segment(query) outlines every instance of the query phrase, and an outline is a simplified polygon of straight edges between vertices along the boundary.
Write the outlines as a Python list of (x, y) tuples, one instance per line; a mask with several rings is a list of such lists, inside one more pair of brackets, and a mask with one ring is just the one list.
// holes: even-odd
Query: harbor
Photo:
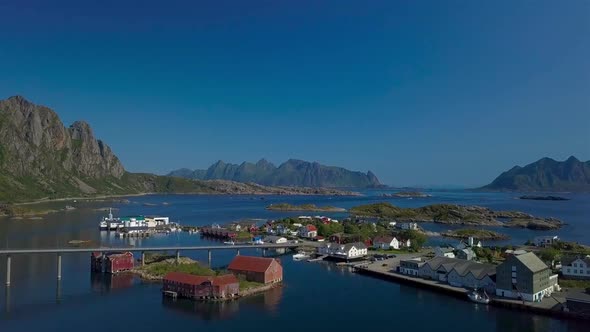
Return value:
[[(465, 287), (461, 293), (452, 286), (436, 287), (360, 270), (363, 266), (377, 268), (387, 263), (387, 271), (397, 275), (393, 258), (373, 251), (359, 261), (331, 261), (326, 258), (315, 261), (318, 249), (329, 241), (320, 242), (299, 238), (299, 231), (296, 235), (272, 235), (285, 238), (288, 245), (297, 238), (299, 248), (280, 258), (285, 274), (284, 286), (235, 301), (224, 301), (207, 306), (191, 304), (192, 312), (186, 313), (186, 302), (194, 302), (178, 296), (176, 301), (167, 298), (166, 306), (162, 307), (164, 296), (159, 282), (150, 283), (138, 281), (138, 276), (123, 271), (115, 274), (105, 274), (107, 281), (99, 287), (89, 268), (90, 252), (68, 252), (62, 254), (59, 306), (46, 305), (50, 313), (56, 317), (69, 317), (75, 308), (67, 303), (77, 303), (75, 294), (92, 298), (106, 313), (115, 314), (141, 297), (149, 304), (142, 310), (147, 314), (136, 326), (144, 328), (164, 327), (151, 317), (164, 317), (169, 321), (183, 320), (205, 328), (200, 319), (208, 316), (220, 329), (233, 326), (219, 317), (247, 319), (253, 310), (261, 310), (260, 315), (275, 315), (282, 323), (291, 320), (282, 312), (306, 306), (311, 311), (333, 306), (334, 301), (345, 303), (352, 297), (369, 297), (375, 305), (371, 310), (375, 323), (390, 324), (391, 312), (434, 312), (439, 322), (453, 323), (452, 317), (458, 314), (474, 317), (474, 321), (462, 320), (463, 325), (472, 328), (480, 326), (482, 321), (516, 322), (523, 330), (530, 330), (530, 324), (541, 330), (568, 331), (584, 331), (585, 320), (580, 324), (563, 316), (510, 308), (507, 305), (517, 306), (519, 301), (514, 300), (504, 307), (492, 303), (485, 305), (472, 302), (466, 295), (472, 290)], [(84, 218), (76, 218), (71, 215), (55, 215), (56, 225), (58, 220), (72, 229), (87, 229), (89, 235), (82, 237), (76, 232), (66, 233), (61, 242), (67, 244), (72, 238), (89, 240), (96, 246), (85, 248), (72, 248), (67, 250), (105, 250), (120, 251), (125, 248), (134, 254), (135, 267), (140, 266), (142, 249), (158, 252), (166, 250), (175, 257), (175, 248), (180, 248), (180, 254), (208, 266), (208, 250), (183, 250), (192, 246), (205, 246), (213, 248), (211, 266), (217, 269), (227, 267), (236, 254), (263, 256), (263, 247), (273, 245), (266, 242), (266, 220), (277, 218), (283, 214), (263, 210), (270, 199), (259, 203), (261, 209), (244, 208), (238, 211), (224, 212), (223, 207), (230, 199), (226, 197), (196, 197), (180, 196), (173, 198), (166, 196), (160, 199), (170, 202), (170, 206), (160, 206), (149, 211), (152, 215), (168, 216), (177, 220), (182, 219), (185, 232), (175, 232), (173, 236), (152, 236), (141, 238), (120, 238), (116, 232), (98, 231), (96, 227), (97, 214), (78, 208), (75, 213), (87, 213)], [(24, 314), (21, 308), (28, 308), (26, 301), (56, 302), (56, 253), (49, 248), (55, 247), (55, 240), (47, 238), (35, 245), (49, 249), (38, 255), (12, 253), (12, 275), (9, 305), (0, 303), (3, 312)], [(257, 224), (258, 229), (247, 244), (223, 244), (229, 240), (201, 236), (200, 231), (214, 223), (226, 228), (241, 215), (263, 216)], [(211, 199), (219, 204), (215, 209), (225, 220), (210, 218), (211, 214), (195, 215), (189, 219), (191, 208), (184, 200), (189, 200), (200, 207), (211, 205)], [(140, 204), (117, 207), (126, 215), (146, 215), (146, 207)], [(414, 320), (396, 315), (396, 323), (408, 328), (414, 325)], [(31, 266), (39, 266), (42, 272), (36, 277), (24, 277)], [(14, 246), (22, 248), (31, 247), (32, 240), (21, 239)], [(33, 322), (14, 319), (21, 327), (30, 329), (35, 326)], [(313, 297), (313, 301), (301, 300), (299, 294), (305, 293), (323, 294)], [(309, 256), (297, 262), (292, 257), (301, 249)], [(6, 263), (0, 259), (0, 276), (6, 276)], [(395, 259), (413, 258), (412, 254), (395, 253)], [(260, 236), (264, 244), (252, 244), (254, 236)], [(170, 210), (171, 206), (187, 206), (179, 212)], [(253, 204), (251, 199), (242, 198), (243, 205)], [(51, 326), (52, 318), (45, 317), (44, 324)], [(332, 325), (318, 323), (318, 327), (330, 329)], [(108, 291), (108, 284), (119, 288)], [(341, 247), (334, 247), (333, 252), (337, 254)], [(488, 331), (495, 331), (498, 326), (493, 325)], [(560, 232), (562, 239), (571, 236)], [(409, 280), (421, 278), (404, 276)], [(5, 289), (0, 291), (4, 297), (7, 293)], [(281, 239), (267, 238), (274, 241)], [(191, 234), (190, 230), (199, 232)]]

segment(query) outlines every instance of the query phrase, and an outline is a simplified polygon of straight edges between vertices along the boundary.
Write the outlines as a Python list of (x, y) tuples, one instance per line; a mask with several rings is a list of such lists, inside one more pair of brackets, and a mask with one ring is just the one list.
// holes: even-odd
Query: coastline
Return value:
[(264, 192), (237, 192), (233, 193), (223, 192), (191, 192), (165, 193), (153, 192), (129, 194), (103, 195), (93, 196), (72, 197), (52, 198), (44, 198), (23, 202), (10, 203), (9, 205), (19, 206), (24, 205), (32, 205), (46, 203), (69, 201), (73, 200), (86, 201), (132, 197), (138, 197), (154, 195), (200, 195), (223, 196), (305, 196), (343, 196), (358, 197), (363, 195), (357, 192), (338, 192), (340, 191), (322, 193), (300, 192), (293, 191), (288, 193)]

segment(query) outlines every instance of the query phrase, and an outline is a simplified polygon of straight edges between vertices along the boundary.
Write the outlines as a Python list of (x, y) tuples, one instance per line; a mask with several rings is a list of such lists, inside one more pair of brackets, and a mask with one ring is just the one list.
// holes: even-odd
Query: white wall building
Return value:
[(562, 259), (562, 266), (561, 271), (564, 276), (576, 278), (590, 279), (590, 257), (586, 257), (584, 258), (578, 258)]
[(349, 260), (350, 259), (354, 259), (361, 258), (367, 255), (368, 251), (366, 245), (360, 242), (355, 243), (343, 244), (331, 243), (327, 243), (322, 246), (318, 247), (317, 252), (321, 255), (328, 255), (332, 257)]
[(380, 236), (382, 237), (377, 237), (373, 239), (373, 248), (378, 249), (388, 250), (393, 249), (399, 250), (400, 246), (400, 244), (397, 238), (392, 236)]
[(435, 257), (440, 257), (455, 258), (454, 249), (451, 247), (436, 247), (435, 250)]

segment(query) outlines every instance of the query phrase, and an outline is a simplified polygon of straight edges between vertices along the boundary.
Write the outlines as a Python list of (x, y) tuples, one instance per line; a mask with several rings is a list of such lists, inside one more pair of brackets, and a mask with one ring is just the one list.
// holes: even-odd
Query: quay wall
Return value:
[[(354, 269), (357, 273), (366, 275), (384, 280), (393, 281), (418, 287), (446, 294), (466, 301), (470, 301), (467, 296), (468, 292), (466, 289), (453, 287), (449, 285), (439, 284), (432, 281), (410, 276), (406, 276), (398, 273), (377, 271), (362, 267), (358, 267)], [(590, 316), (565, 311), (539, 307), (517, 301), (492, 298), (489, 304), (497, 307), (501, 307), (513, 310), (525, 311), (537, 314), (560, 318), (586, 320), (590, 320)]]

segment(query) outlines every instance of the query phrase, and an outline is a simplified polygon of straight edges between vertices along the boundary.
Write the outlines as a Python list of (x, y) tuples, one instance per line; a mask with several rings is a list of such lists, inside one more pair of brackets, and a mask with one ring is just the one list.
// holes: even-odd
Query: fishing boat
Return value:
[(484, 289), (483, 295), (479, 293), (475, 288), (472, 292), (468, 293), (468, 296), (471, 301), (478, 303), (484, 304), (488, 304), (490, 301), (490, 299)]

